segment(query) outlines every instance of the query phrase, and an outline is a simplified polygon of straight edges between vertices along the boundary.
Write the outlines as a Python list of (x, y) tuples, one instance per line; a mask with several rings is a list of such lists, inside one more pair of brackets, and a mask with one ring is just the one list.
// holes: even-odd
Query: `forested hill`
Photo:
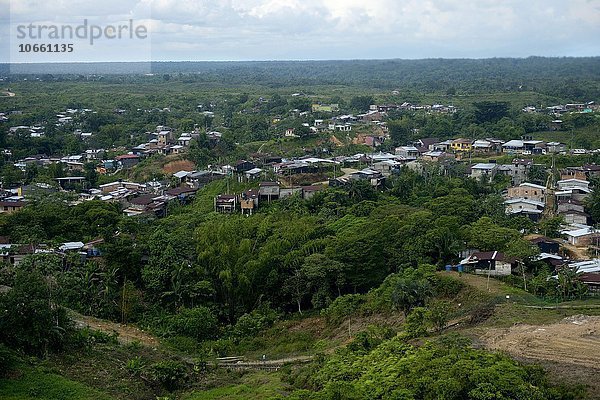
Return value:
[[(144, 63), (123, 63), (27, 64), (13, 65), (12, 72), (35, 74), (45, 74), (48, 80), (52, 76), (102, 74), (142, 74), (150, 70), (160, 76), (167, 74), (189, 74), (188, 79), (199, 82), (208, 82), (226, 85), (257, 84), (275, 87), (310, 85), (345, 85), (386, 89), (407, 88), (424, 91), (464, 90), (472, 92), (496, 90), (533, 90), (554, 94), (567, 92), (574, 98), (596, 98), (600, 88), (600, 57), (570, 58), (555, 58), (531, 57), (522, 59), (510, 58), (474, 59), (370, 60), (322, 61), (263, 61), (241, 62), (152, 62), (150, 66)], [(1, 64), (0, 73), (6, 76), (9, 72), (9, 64)]]

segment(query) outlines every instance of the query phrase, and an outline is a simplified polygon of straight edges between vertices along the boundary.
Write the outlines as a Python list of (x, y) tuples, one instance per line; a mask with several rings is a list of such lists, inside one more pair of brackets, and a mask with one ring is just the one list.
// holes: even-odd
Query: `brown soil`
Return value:
[(194, 163), (188, 160), (176, 160), (178, 161), (173, 161), (168, 163), (164, 165), (163, 170), (165, 174), (172, 174), (183, 170), (188, 171), (192, 171), (196, 168), (195, 167)]
[(145, 346), (154, 347), (159, 347), (159, 341), (154, 337), (148, 333), (141, 330), (133, 326), (121, 324), (88, 316), (84, 316), (79, 314), (74, 313), (72, 317), (77, 327), (82, 328), (86, 327), (93, 330), (97, 330), (106, 333), (111, 334), (116, 332), (118, 335), (118, 341), (121, 343), (126, 344), (134, 342), (139, 342)]
[(534, 362), (548, 368), (551, 373), (561, 377), (569, 382), (585, 384), (589, 386), (589, 392), (592, 398), (600, 398), (600, 383), (595, 377), (600, 371), (600, 317), (579, 315), (566, 318), (558, 323), (537, 326), (531, 325), (517, 325), (504, 329), (488, 328), (478, 337), (487, 349), (502, 351), (518, 359)]

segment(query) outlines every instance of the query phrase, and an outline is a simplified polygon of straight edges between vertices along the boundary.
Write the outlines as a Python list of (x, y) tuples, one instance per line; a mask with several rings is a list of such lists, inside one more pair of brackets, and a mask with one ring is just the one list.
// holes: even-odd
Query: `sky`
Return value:
[[(0, 52), (3, 62), (96, 61), (267, 60), (468, 58), (550, 56), (600, 56), (600, 0), (384, 0), (52, 0), (0, 0)], [(17, 25), (83, 25), (84, 20), (101, 28), (132, 22), (136, 26), (143, 25), (148, 31), (147, 38), (99, 39), (91, 46), (88, 39), (42, 40), (17, 37)], [(20, 51), (19, 45), (45, 42), (53, 44), (73, 44), (74, 50), (69, 53), (44, 54)]]

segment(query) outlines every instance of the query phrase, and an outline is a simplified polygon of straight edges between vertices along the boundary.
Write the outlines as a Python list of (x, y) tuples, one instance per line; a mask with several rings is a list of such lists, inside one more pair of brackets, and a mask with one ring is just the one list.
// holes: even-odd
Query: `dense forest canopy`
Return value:
[[(561, 93), (570, 98), (597, 98), (599, 93), (600, 57), (574, 58), (556, 58), (530, 57), (525, 59), (507, 58), (479, 59), (367, 60), (313, 61), (188, 62), (153, 62), (149, 64), (123, 63), (57, 64), (0, 65), (0, 74), (7, 75), (11, 69), (13, 73), (45, 75), (47, 80), (70, 75), (120, 75), (151, 72), (161, 78), (166, 74), (185, 74), (185, 79), (190, 82), (215, 83), (228, 86), (243, 85), (250, 83), (272, 87), (283, 87), (309, 85), (350, 85), (383, 89), (411, 89), (428, 92), (443, 91), (459, 91), (480, 93), (492, 90), (532, 90), (554, 95)], [(109, 81), (117, 78), (105, 77)]]

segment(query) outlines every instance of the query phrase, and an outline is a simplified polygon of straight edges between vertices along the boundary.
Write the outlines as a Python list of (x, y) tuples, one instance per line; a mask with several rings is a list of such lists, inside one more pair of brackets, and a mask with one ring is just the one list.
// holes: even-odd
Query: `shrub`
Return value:
[(143, 370), (144, 364), (143, 360), (138, 356), (137, 356), (132, 359), (128, 360), (125, 367), (127, 371), (131, 374), (135, 376), (139, 376)]
[(19, 362), (19, 358), (16, 353), (3, 344), (0, 343), (0, 377), (5, 376), (10, 372), (14, 370)]
[(449, 319), (450, 313), (450, 303), (446, 301), (433, 301), (428, 306), (428, 310), (426, 316), (427, 321), (435, 330), (440, 331), (444, 329)]
[(247, 337), (252, 337), (256, 335), (260, 332), (269, 327), (278, 319), (278, 313), (267, 306), (259, 308), (241, 316), (231, 330), (231, 336), (237, 339), (241, 339)]
[(170, 317), (169, 324), (170, 330), (176, 334), (194, 338), (200, 341), (213, 338), (217, 333), (217, 319), (207, 307), (199, 306), (191, 309), (185, 308), (181, 308), (177, 314)]
[(427, 309), (423, 307), (417, 307), (413, 308), (409, 315), (407, 316), (405, 324), (405, 331), (408, 336), (412, 338), (420, 337), (427, 335), (426, 317), (427, 313)]
[(328, 308), (322, 311), (322, 315), (326, 317), (328, 323), (333, 324), (337, 324), (344, 320), (347, 317), (358, 311), (360, 307), (365, 301), (364, 296), (357, 294), (351, 294), (338, 297)]
[(436, 296), (441, 297), (448, 298), (452, 298), (458, 295), (458, 294), (465, 286), (463, 282), (455, 278), (450, 276), (436, 275), (432, 282), (433, 286), (433, 290)]
[(166, 360), (151, 365), (149, 371), (150, 378), (152, 381), (170, 391), (177, 389), (185, 380), (187, 376), (186, 369), (184, 365), (178, 361)]

